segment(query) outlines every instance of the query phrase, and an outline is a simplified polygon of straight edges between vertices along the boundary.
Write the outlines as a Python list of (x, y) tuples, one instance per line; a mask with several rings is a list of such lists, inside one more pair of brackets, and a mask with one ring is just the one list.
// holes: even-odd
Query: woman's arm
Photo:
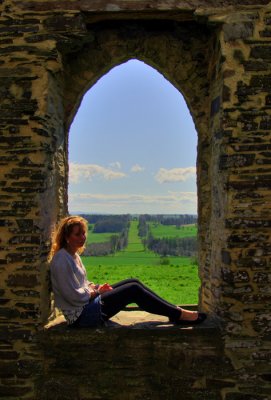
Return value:
[(51, 264), (51, 274), (53, 289), (64, 301), (75, 307), (81, 306), (82, 304), (86, 304), (94, 291), (86, 284), (80, 284), (79, 280), (74, 272), (74, 265), (72, 264), (72, 260), (68, 260), (67, 258), (56, 257)]

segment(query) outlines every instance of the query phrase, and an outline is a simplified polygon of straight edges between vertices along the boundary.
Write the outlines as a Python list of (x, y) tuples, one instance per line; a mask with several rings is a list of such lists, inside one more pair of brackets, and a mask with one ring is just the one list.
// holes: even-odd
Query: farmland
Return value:
[(89, 224), (89, 231), (87, 239), (87, 242), (88, 244), (93, 243), (99, 243), (111, 241), (110, 240), (112, 233), (93, 233), (92, 231), (94, 227), (94, 224)]
[[(128, 245), (124, 250), (117, 252), (113, 255), (94, 257), (82, 257), (87, 270), (89, 280), (101, 283), (106, 282), (113, 283), (126, 278), (138, 278), (160, 295), (173, 303), (180, 304), (198, 303), (198, 289), (199, 285), (198, 270), (197, 264), (195, 260), (188, 257), (167, 257), (165, 264), (165, 259), (150, 251), (145, 250), (138, 235), (138, 220), (132, 220), (130, 226), (128, 240)], [(166, 236), (172, 228), (179, 234), (183, 235), (185, 230), (188, 229), (186, 233), (196, 235), (196, 230), (195, 226), (188, 226), (183, 229), (178, 229), (174, 226), (158, 226), (161, 235)], [(97, 236), (102, 235), (104, 241), (106, 237), (110, 237), (110, 234), (94, 234), (89, 231), (88, 243), (94, 241), (98, 240)]]
[(169, 238), (177, 237), (180, 238), (191, 237), (195, 237), (197, 234), (197, 226), (194, 224), (188, 225), (184, 225), (180, 227), (176, 227), (175, 225), (164, 225), (151, 222), (149, 225), (152, 235), (156, 238), (168, 237)]

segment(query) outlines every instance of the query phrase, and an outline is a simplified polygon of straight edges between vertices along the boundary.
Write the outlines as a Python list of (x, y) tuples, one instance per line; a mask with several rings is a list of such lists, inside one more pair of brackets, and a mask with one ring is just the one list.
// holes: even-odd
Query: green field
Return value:
[(87, 244), (94, 243), (96, 243), (109, 242), (112, 235), (114, 235), (114, 233), (94, 233), (92, 232), (94, 225), (95, 224), (89, 224), (89, 230), (87, 238)]
[(185, 225), (178, 228), (174, 225), (164, 225), (151, 222), (149, 224), (152, 235), (156, 238), (160, 238), (165, 237), (169, 238), (176, 237), (180, 238), (189, 237), (195, 237), (197, 234), (197, 225), (193, 224), (189, 225)]
[[(129, 243), (125, 250), (118, 252), (114, 255), (101, 257), (82, 257), (85, 266), (88, 274), (88, 279), (97, 283), (102, 283), (106, 282), (113, 283), (123, 279), (134, 277), (139, 279), (155, 291), (161, 296), (175, 304), (189, 304), (198, 302), (198, 289), (199, 285), (198, 270), (196, 263), (192, 263), (191, 258), (187, 257), (169, 257), (169, 265), (161, 265), (161, 257), (152, 252), (145, 251), (138, 234), (137, 227), (138, 221), (132, 221), (129, 232)], [(90, 236), (94, 235), (90, 232)]]

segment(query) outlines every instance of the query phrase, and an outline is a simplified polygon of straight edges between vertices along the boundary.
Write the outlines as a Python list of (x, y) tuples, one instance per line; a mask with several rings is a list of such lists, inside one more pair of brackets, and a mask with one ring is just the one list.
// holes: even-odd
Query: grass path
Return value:
[(126, 248), (123, 252), (125, 255), (125, 252), (129, 253), (140, 252), (144, 252), (144, 247), (138, 234), (138, 221), (131, 221), (130, 223), (130, 227), (128, 237), (128, 244)]

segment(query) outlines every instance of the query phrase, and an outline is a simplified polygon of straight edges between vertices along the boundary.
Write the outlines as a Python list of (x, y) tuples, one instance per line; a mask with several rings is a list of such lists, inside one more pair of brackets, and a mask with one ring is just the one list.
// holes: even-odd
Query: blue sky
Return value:
[(85, 95), (70, 129), (69, 138), (69, 210), (72, 214), (77, 212), (100, 213), (126, 213), (197, 214), (196, 175), (196, 158), (197, 136), (192, 119), (182, 95), (158, 72), (146, 64), (137, 60), (131, 60), (113, 69), (99, 80)]

